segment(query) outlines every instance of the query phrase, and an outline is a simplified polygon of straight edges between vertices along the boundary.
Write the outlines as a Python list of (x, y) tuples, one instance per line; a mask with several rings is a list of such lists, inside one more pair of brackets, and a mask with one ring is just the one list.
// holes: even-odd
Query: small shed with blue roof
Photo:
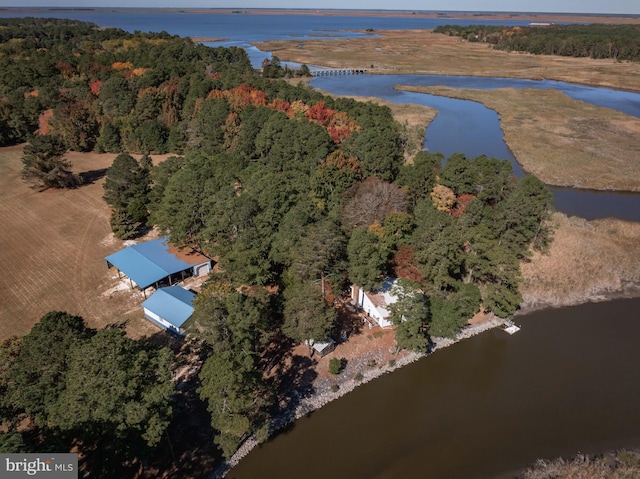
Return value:
[(156, 291), (146, 300), (142, 304), (145, 316), (153, 322), (172, 333), (182, 336), (186, 333), (182, 327), (192, 314), (194, 310), (192, 303), (195, 297), (194, 293), (179, 286), (162, 287)]
[(115, 267), (130, 279), (131, 287), (136, 286), (144, 291), (151, 286), (158, 287), (165, 283), (172, 285), (174, 280), (179, 280), (189, 276), (197, 277), (210, 272), (212, 267), (211, 260), (202, 254), (192, 250), (186, 252), (170, 245), (167, 237), (129, 246), (105, 257), (108, 267)]

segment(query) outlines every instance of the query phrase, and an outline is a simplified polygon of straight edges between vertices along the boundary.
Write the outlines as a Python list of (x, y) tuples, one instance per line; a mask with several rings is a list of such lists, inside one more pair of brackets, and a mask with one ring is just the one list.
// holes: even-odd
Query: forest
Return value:
[(457, 25), (446, 25), (435, 27), (434, 32), (463, 38), (471, 42), (480, 42), (487, 43), (500, 50), (575, 57), (589, 57), (595, 59), (610, 59), (635, 62), (640, 61), (640, 26), (631, 24), (625, 25), (601, 24), (572, 24), (566, 25), (555, 24), (550, 25), (519, 27), (476, 25), (463, 26)]
[[(189, 246), (216, 259), (218, 271), (204, 284), (195, 302), (195, 312), (187, 324), (190, 336), (200, 341), (204, 362), (199, 375), (199, 397), (207, 404), (216, 443), (227, 458), (252, 433), (265, 440), (271, 419), (282, 414), (291, 399), (292, 380), (282, 371), (282, 359), (295, 343), (341, 336), (327, 291), (342, 296), (352, 283), (375, 291), (389, 275), (402, 279), (392, 313), (398, 347), (427, 352), (431, 336), (453, 336), (479, 310), (509, 318), (519, 306), (519, 265), (536, 249), (544, 249), (550, 241), (551, 192), (534, 176), (514, 177), (508, 160), (424, 152), (408, 156), (407, 132), (386, 107), (367, 102), (325, 96), (302, 84), (292, 85), (281, 78), (297, 74), (280, 68), (276, 59), (265, 63), (267, 75), (253, 69), (243, 49), (211, 48), (163, 33), (128, 33), (72, 20), (0, 20), (0, 145), (25, 142), (23, 178), (35, 188), (82, 188), (82, 174), (73, 174), (64, 153), (69, 150), (118, 153), (104, 180), (104, 199), (112, 209), (111, 227), (120, 239), (136, 238), (153, 226), (177, 245)], [(0, 450), (45, 450), (54, 442), (79, 447), (91, 461), (96, 445), (114, 422), (119, 437), (117, 458), (140, 457), (156, 447), (171, 416), (173, 392), (165, 374), (171, 369), (167, 351), (129, 341), (117, 328), (89, 331), (80, 318), (52, 311), (26, 336), (3, 343), (0, 358), (0, 415), (7, 432), (0, 432)], [(136, 385), (134, 394), (121, 391), (92, 409), (90, 398), (119, 378)], [(107, 351), (115, 364), (115, 378), (92, 362)], [(42, 335), (55, 334), (62, 342), (49, 350), (39, 345)], [(148, 154), (171, 153), (169, 159), (154, 165)], [(34, 429), (27, 436), (17, 425), (28, 417)], [(87, 398), (80, 415), (68, 414)], [(126, 379), (141, 367), (146, 374)], [(126, 405), (115, 415), (113, 404)], [(82, 372), (92, 371), (92, 382)]]

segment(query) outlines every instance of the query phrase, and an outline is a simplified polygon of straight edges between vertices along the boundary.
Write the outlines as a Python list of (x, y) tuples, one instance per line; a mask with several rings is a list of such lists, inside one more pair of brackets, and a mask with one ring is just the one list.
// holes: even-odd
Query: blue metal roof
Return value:
[(168, 251), (169, 246), (167, 237), (130, 246), (105, 257), (106, 261), (116, 267), (143, 289), (155, 283), (172, 274), (189, 269), (194, 265), (179, 259)]
[(142, 304), (143, 307), (159, 316), (176, 327), (179, 328), (187, 321), (194, 311), (192, 304), (195, 294), (179, 286), (172, 286), (170, 287), (160, 288), (155, 292), (146, 300)]

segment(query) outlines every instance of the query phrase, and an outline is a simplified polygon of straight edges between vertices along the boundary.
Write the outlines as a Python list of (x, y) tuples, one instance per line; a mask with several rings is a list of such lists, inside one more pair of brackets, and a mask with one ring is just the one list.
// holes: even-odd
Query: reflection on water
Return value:
[(523, 329), (512, 337), (498, 329), (469, 339), (365, 385), (296, 423), (290, 432), (277, 437), (242, 460), (228, 477), (236, 479), (263, 478), (283, 479), (304, 477), (310, 479), (331, 477), (354, 479), (440, 478), (449, 479), (512, 477), (509, 473), (533, 463), (537, 458), (600, 452), (605, 450), (640, 445), (640, 380), (640, 357), (637, 346), (640, 329), (637, 312), (640, 308), (640, 298), (545, 311), (517, 318)]

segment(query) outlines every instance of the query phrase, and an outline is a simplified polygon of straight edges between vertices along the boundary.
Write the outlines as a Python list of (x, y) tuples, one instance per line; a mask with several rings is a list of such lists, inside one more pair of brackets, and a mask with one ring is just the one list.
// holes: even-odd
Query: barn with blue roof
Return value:
[(130, 279), (131, 287), (135, 286), (144, 291), (151, 286), (159, 287), (164, 284), (172, 285), (175, 280), (180, 280), (190, 276), (197, 277), (210, 272), (212, 267), (211, 260), (202, 254), (192, 250), (186, 252), (169, 245), (167, 237), (129, 246), (105, 257), (108, 267), (115, 267)]
[(156, 291), (146, 300), (142, 304), (145, 316), (153, 322), (167, 330), (180, 336), (184, 335), (183, 325), (193, 313), (194, 309), (192, 304), (195, 297), (194, 293), (179, 286), (162, 287)]

